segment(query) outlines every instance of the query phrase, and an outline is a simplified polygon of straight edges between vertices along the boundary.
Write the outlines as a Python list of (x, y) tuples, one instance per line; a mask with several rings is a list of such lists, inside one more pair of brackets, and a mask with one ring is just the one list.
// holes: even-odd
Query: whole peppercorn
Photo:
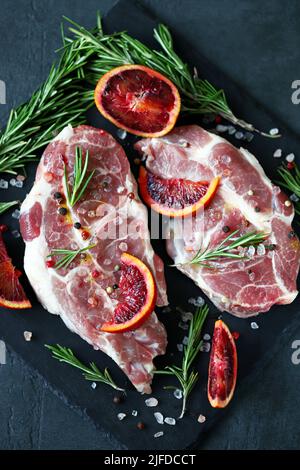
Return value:
[(76, 229), (80, 229), (81, 227), (81, 223), (80, 222), (76, 222), (75, 224), (74, 222), (74, 228)]
[(62, 200), (63, 198), (62, 194), (59, 192), (55, 192), (53, 196), (55, 200)]
[(49, 269), (50, 268), (54, 267), (55, 263), (55, 261), (51, 259), (49, 259), (46, 261), (46, 265)]
[(228, 233), (230, 230), (229, 226), (223, 226), (222, 230), (223, 230), (224, 233)]
[(61, 207), (58, 209), (58, 213), (63, 216), (65, 216), (67, 213), (68, 212), (66, 208), (65, 207)]
[(137, 427), (140, 431), (141, 430), (145, 429), (145, 424), (143, 422), (139, 422), (137, 423)]
[(118, 289), (119, 285), (118, 287), (118, 284), (114, 284), (113, 287), (114, 290)]
[(290, 231), (288, 234), (288, 238), (291, 239), (295, 237), (296, 235), (294, 231)]
[(128, 198), (132, 200), (136, 197), (135, 196), (133, 192), (129, 192), (131, 193), (128, 193)]
[(260, 209), (257, 205), (255, 208), (255, 212), (259, 213), (260, 211)]

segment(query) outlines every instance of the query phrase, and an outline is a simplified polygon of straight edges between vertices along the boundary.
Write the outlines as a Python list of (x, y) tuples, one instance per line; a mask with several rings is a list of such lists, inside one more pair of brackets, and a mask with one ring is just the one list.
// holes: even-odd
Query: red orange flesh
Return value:
[(98, 109), (103, 116), (117, 126), (133, 134), (145, 137), (158, 137), (167, 134), (174, 126), (180, 111), (181, 102), (179, 93), (175, 85), (167, 78), (158, 72), (146, 66), (129, 64), (123, 66), (117, 67), (108, 72), (101, 77), (96, 87), (94, 95), (95, 102)]
[(208, 384), (208, 398), (212, 407), (217, 408), (225, 408), (231, 400), (235, 390), (237, 375), (237, 357), (236, 344), (228, 327), (222, 320), (218, 320), (215, 324), (209, 365)]
[(139, 180), (139, 187), (142, 198), (147, 205), (157, 212), (170, 217), (183, 217), (194, 213), (202, 207), (208, 204), (216, 192), (220, 179), (219, 177), (215, 177), (211, 182), (197, 182), (181, 179), (165, 179), (157, 176), (148, 171), (144, 167), (140, 167)]
[(102, 325), (101, 331), (113, 333), (122, 333), (126, 331), (136, 329), (150, 316), (154, 309), (157, 295), (155, 282), (152, 274), (148, 267), (139, 259), (128, 253), (123, 253), (121, 257), (121, 275), (119, 285), (121, 292), (121, 298), (114, 312), (114, 316), (113, 320)]

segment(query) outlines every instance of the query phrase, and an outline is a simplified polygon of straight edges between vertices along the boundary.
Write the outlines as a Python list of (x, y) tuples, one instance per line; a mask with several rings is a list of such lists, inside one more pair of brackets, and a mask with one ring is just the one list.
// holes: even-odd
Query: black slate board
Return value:
[[(33, 309), (27, 312), (11, 312), (2, 310), (0, 317), (0, 337), (24, 358), (26, 362), (40, 372), (52, 387), (71, 405), (90, 416), (95, 423), (115, 436), (128, 449), (182, 449), (194, 446), (199, 442), (202, 434), (228, 410), (215, 411), (208, 405), (205, 391), (207, 374), (208, 354), (204, 353), (200, 356), (199, 363), (200, 380), (191, 398), (187, 416), (174, 427), (157, 425), (153, 417), (153, 411), (160, 411), (166, 416), (178, 416), (180, 408), (180, 401), (176, 400), (169, 391), (163, 390), (163, 386), (169, 382), (160, 376), (156, 378), (153, 385), (153, 395), (159, 399), (159, 408), (145, 408), (144, 398), (136, 393), (123, 375), (110, 359), (103, 354), (93, 350), (77, 336), (71, 333), (58, 318), (45, 312), (36, 301), (30, 286), (25, 285), (33, 304)], [(275, 178), (277, 161), (272, 158), (273, 151), (279, 146), (286, 152), (294, 151), (299, 143), (299, 139), (264, 112), (262, 108), (218, 70), (197, 53), (194, 45), (187, 44), (181, 36), (175, 34), (176, 48), (189, 63), (197, 66), (198, 70), (216, 85), (225, 89), (232, 107), (238, 115), (254, 123), (259, 128), (268, 129), (279, 126), (284, 136), (280, 141), (273, 141), (258, 136), (249, 144), (242, 144), (255, 154), (270, 177)], [(299, 299), (291, 305), (274, 307), (271, 312), (254, 319), (259, 325), (259, 330), (253, 330), (249, 327), (252, 320), (239, 320), (227, 314), (222, 315), (233, 331), (239, 331), (241, 335), (238, 341), (239, 367), (239, 381), (235, 397), (237, 401), (239, 394), (239, 385), (246, 383), (245, 379), (255, 368), (260, 367), (268, 351), (270, 357), (274, 344), (299, 317)], [(92, 390), (89, 383), (81, 379), (79, 372), (50, 358), (49, 352), (42, 345), (46, 343), (50, 344), (57, 343), (71, 347), (83, 361), (94, 361), (102, 368), (108, 366), (117, 382), (129, 389), (126, 401), (121, 405), (117, 406), (112, 403), (113, 390), (100, 384), (96, 390)], [(152, 35), (152, 30), (157, 21), (149, 16), (131, 1), (126, 0), (117, 4), (109, 13), (105, 22), (105, 29), (111, 32), (126, 29), (133, 35), (151, 45), (155, 45)], [(166, 268), (170, 302), (172, 307), (179, 306), (191, 310), (186, 299), (202, 294), (191, 281), (175, 270)], [(155, 361), (158, 367), (179, 361), (181, 356), (177, 351), (176, 344), (181, 341), (185, 333), (177, 327), (179, 316), (173, 311), (169, 314), (161, 313), (160, 317), (165, 323), (169, 333), (168, 355)], [(24, 246), (21, 239), (15, 239), (8, 233), (5, 238), (8, 244), (9, 251), (18, 267), (22, 268), (22, 261)], [(5, 192), (5, 197), (22, 199), (30, 189), (35, 171), (35, 167), (31, 165), (24, 189), (17, 192), (11, 188)], [(116, 136), (116, 129), (101, 118), (93, 109), (87, 118), (92, 125), (105, 128)], [(220, 314), (211, 304), (210, 317), (203, 332), (212, 332), (214, 320)], [(1, 217), (1, 223), (7, 223), (13, 231), (19, 224), (8, 215)], [(134, 157), (132, 146), (133, 138), (129, 138), (124, 144), (131, 163)], [(155, 241), (154, 246), (157, 252), (167, 261), (163, 242)], [(23, 330), (33, 331), (34, 339), (31, 343), (26, 343), (23, 338)], [(135, 423), (140, 420), (147, 422), (147, 428), (142, 432), (135, 429)], [(128, 418), (120, 423), (115, 415), (121, 411), (128, 413)], [(200, 412), (207, 417), (206, 423), (201, 425), (196, 420)], [(161, 439), (154, 439), (153, 434), (162, 429), (165, 434)], [(139, 415), (135, 418), (130, 416), (132, 409), (139, 410)], [(201, 124), (201, 118), (195, 117), (192, 122)], [(236, 140), (231, 141), (238, 146)]]

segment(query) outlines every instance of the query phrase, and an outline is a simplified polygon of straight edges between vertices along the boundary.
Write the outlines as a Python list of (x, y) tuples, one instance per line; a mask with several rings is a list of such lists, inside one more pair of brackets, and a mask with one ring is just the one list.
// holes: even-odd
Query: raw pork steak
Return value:
[[(149, 393), (154, 368), (152, 360), (157, 355), (165, 353), (166, 341), (166, 332), (155, 313), (137, 330), (124, 333), (110, 334), (98, 331), (102, 324), (112, 318), (114, 309), (118, 301), (118, 288), (109, 294), (105, 289), (117, 283), (119, 273), (113, 269), (119, 263), (122, 252), (128, 252), (144, 261), (152, 271), (156, 279), (158, 291), (158, 305), (167, 305), (166, 288), (162, 261), (154, 253), (150, 243), (147, 221), (147, 212), (137, 195), (136, 184), (131, 174), (129, 164), (122, 147), (105, 131), (82, 125), (74, 130), (69, 125), (48, 146), (38, 167), (34, 186), (22, 205), (20, 222), (22, 234), (26, 244), (24, 265), (26, 273), (40, 301), (49, 312), (60, 315), (66, 325), (93, 346), (109, 355), (127, 375), (139, 392)], [(84, 155), (88, 149), (89, 155), (89, 170), (96, 170), (83, 196), (65, 216), (58, 213), (59, 202), (54, 196), (55, 192), (64, 193), (63, 180), (65, 163), (70, 179), (72, 175), (76, 147), (81, 147)], [(68, 268), (54, 269), (46, 266), (46, 258), (53, 249), (65, 248), (75, 250), (92, 244), (96, 245), (83, 260), (79, 255)], [(90, 239), (83, 241), (80, 230), (74, 228), (74, 222), (79, 222), (90, 234)], [(98, 278), (91, 275), (96, 271)]]
[[(273, 304), (290, 304), (297, 296), (296, 282), (299, 266), (299, 242), (291, 228), (294, 211), (285, 194), (268, 179), (256, 158), (245, 149), (237, 149), (225, 140), (197, 126), (185, 126), (175, 129), (164, 138), (143, 139), (136, 144), (136, 148), (147, 157), (146, 165), (149, 171), (163, 178), (183, 178), (194, 181), (210, 180), (216, 175), (221, 175), (221, 183), (213, 200), (208, 208), (197, 213), (197, 217), (186, 220), (182, 231), (182, 221), (177, 219), (170, 220), (168, 226), (167, 249), (176, 264), (184, 263), (192, 258), (200, 248), (215, 247), (231, 232), (238, 229), (240, 235), (246, 232), (256, 230), (270, 234), (266, 244), (275, 244), (274, 250), (268, 250), (262, 245), (257, 249), (256, 253), (246, 260), (221, 261), (214, 264), (214, 270), (193, 265), (179, 265), (178, 268), (192, 279), (209, 297), (220, 310), (225, 310), (237, 316), (245, 317), (269, 310)], [(248, 252), (249, 256), (254, 251), (252, 247)]]

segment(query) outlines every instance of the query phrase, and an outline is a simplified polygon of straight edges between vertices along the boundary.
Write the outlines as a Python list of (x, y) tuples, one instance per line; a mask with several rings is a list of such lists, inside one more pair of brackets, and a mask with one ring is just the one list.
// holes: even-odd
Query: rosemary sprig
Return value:
[(61, 249), (53, 249), (51, 252), (47, 257), (47, 258), (55, 256), (61, 256), (60, 260), (58, 260), (54, 266), (55, 269), (66, 268), (67, 268), (78, 255), (92, 248), (97, 245), (94, 244), (77, 250)]
[(64, 182), (66, 189), (67, 204), (72, 207), (80, 200), (86, 189), (90, 181), (93, 176), (95, 170), (92, 171), (88, 177), (86, 177), (87, 169), (88, 168), (89, 154), (88, 150), (87, 150), (84, 163), (83, 162), (83, 155), (81, 147), (76, 147), (74, 170), (73, 176), (74, 182), (72, 187), (70, 189), (68, 182), (67, 168), (65, 164), (64, 175)]
[[(104, 35), (100, 26), (96, 34), (94, 34), (70, 19), (66, 17), (64, 18), (73, 25), (69, 29), (77, 39), (82, 39), (81, 51), (91, 53), (95, 52), (97, 56), (87, 64), (86, 77), (94, 87), (100, 76), (114, 67), (126, 64), (142, 64), (159, 71), (170, 79), (180, 90), (182, 98), (182, 111), (191, 114), (207, 114), (212, 113), (222, 115), (225, 119), (250, 131), (254, 131), (268, 137), (279, 137), (279, 135), (273, 136), (267, 133), (261, 132), (252, 125), (236, 117), (230, 108), (223, 90), (218, 90), (208, 81), (199, 77), (196, 69), (192, 71), (189, 67), (177, 54), (174, 49), (172, 37), (168, 28), (161, 23), (154, 30), (154, 36), (161, 48), (159, 52), (148, 47), (140, 41), (131, 37), (125, 32), (121, 32), (110, 35)], [(98, 15), (97, 24), (101, 25), (101, 19)], [(68, 38), (67, 48), (73, 39)]]
[(20, 201), (11, 201), (9, 202), (0, 202), (0, 215), (12, 207), (20, 203), (18, 202)]
[(175, 376), (181, 385), (183, 395), (182, 408), (179, 419), (185, 415), (187, 400), (194, 386), (198, 379), (198, 373), (191, 369), (194, 362), (200, 350), (202, 344), (201, 337), (202, 328), (209, 311), (208, 305), (204, 305), (203, 307), (198, 308), (190, 323), (188, 337), (188, 344), (184, 347), (182, 363), (180, 366), (172, 365), (174, 366), (167, 366), (162, 370), (156, 370), (155, 373), (160, 374)]
[(209, 245), (204, 249), (200, 248), (194, 257), (190, 260), (184, 263), (180, 263), (179, 265), (184, 265), (186, 264), (191, 265), (195, 264), (200, 265), (206, 267), (212, 267), (209, 263), (211, 261), (216, 261), (221, 258), (238, 259), (244, 259), (245, 255), (240, 253), (236, 253), (235, 250), (240, 247), (244, 247), (255, 246), (261, 244), (265, 239), (267, 235), (262, 232), (249, 232), (237, 238), (236, 236), (240, 230), (236, 230), (228, 235), (220, 244), (210, 250)]
[(6, 126), (0, 133), (0, 172), (15, 173), (27, 163), (36, 160), (38, 151), (49, 143), (53, 138), (54, 134), (60, 131), (70, 123), (74, 126), (84, 123), (86, 111), (93, 103), (91, 98), (92, 92), (86, 89), (86, 84), (84, 79), (85, 67), (89, 61), (94, 51), (80, 51), (81, 40), (74, 40), (63, 50), (59, 60), (51, 68), (47, 79), (31, 97), (28, 102), (21, 105), (11, 111)]
[(83, 371), (84, 378), (91, 381), (104, 383), (110, 386), (116, 390), (123, 391), (125, 390), (116, 385), (111, 376), (107, 368), (105, 368), (104, 373), (100, 371), (94, 362), (90, 363), (89, 366), (85, 366), (82, 362), (78, 360), (71, 349), (58, 345), (46, 345), (44, 346), (52, 352), (52, 357), (60, 361), (68, 364)]
[[(279, 167), (278, 172), (282, 179), (279, 183), (281, 186), (287, 189), (300, 198), (300, 170), (297, 164), (295, 164), (293, 172), (289, 170), (283, 165)], [(300, 214), (300, 201), (297, 201), (294, 203), (295, 211), (299, 216)]]

